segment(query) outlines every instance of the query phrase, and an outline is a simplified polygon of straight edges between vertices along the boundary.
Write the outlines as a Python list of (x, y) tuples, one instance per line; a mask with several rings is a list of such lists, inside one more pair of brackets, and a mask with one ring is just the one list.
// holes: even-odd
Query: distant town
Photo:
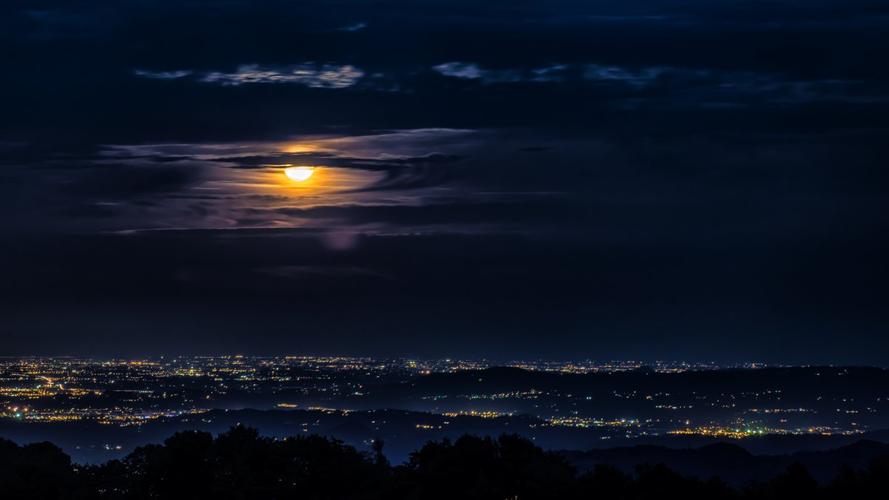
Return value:
[[(214, 429), (254, 418), (264, 418), (272, 434), (329, 434), (360, 444), (386, 435), (394, 447), (408, 447), (435, 438), (469, 432), (491, 434), (514, 431), (555, 448), (576, 442), (610, 444), (691, 437), (737, 440), (767, 436), (856, 436), (889, 427), (889, 372), (879, 368), (816, 367), (776, 367), (753, 363), (729, 367), (711, 363), (611, 361), (597, 362), (514, 361), (506, 363), (450, 359), (435, 360), (297, 356), (266, 357), (220, 356), (105, 360), (62, 357), (0, 358), (0, 431), (4, 437), (26, 439), (30, 428), (81, 429), (70, 436), (72, 446), (122, 452), (134, 447), (147, 426)], [(110, 440), (77, 444), (77, 439), (98, 433)]]

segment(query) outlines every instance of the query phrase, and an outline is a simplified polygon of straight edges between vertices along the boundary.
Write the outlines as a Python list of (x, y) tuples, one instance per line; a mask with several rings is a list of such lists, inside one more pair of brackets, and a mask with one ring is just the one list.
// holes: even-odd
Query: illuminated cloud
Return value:
[[(337, 89), (350, 87), (365, 75), (362, 70), (350, 65), (336, 65), (330, 64), (318, 65), (310, 63), (299, 64), (299, 65), (283, 67), (265, 67), (255, 64), (237, 66), (237, 70), (233, 72), (208, 72), (200, 75), (199, 80), (206, 83), (212, 83), (228, 86), (237, 86), (247, 84), (266, 84), (270, 83), (297, 84), (315, 88), (333, 88)], [(137, 69), (132, 72), (137, 76), (151, 79), (170, 80), (181, 79), (192, 75), (195, 71), (187, 70), (155, 71)]]
[(476, 63), (458, 62), (449, 62), (433, 66), (433, 70), (444, 76), (472, 80), (481, 80), (486, 83), (503, 83), (532, 81), (537, 82), (553, 82), (562, 81), (566, 73), (571, 67), (564, 64), (559, 64), (527, 69), (512, 68), (500, 69), (490, 69), (482, 67)]
[(334, 65), (330, 64), (318, 65), (308, 63), (284, 68), (265, 67), (255, 64), (239, 66), (236, 71), (231, 73), (217, 72), (206, 73), (201, 79), (202, 82), (233, 86), (248, 84), (289, 83), (294, 84), (299, 84), (315, 88), (347, 88), (352, 86), (365, 74), (359, 69), (350, 65)]
[(470, 63), (454, 61), (455, 62), (448, 62), (433, 66), (433, 70), (445, 76), (456, 78), (471, 80), (481, 80), (485, 83), (519, 82), (523, 80), (523, 74), (519, 71), (510, 69), (496, 70), (483, 68), (475, 63)]
[(526, 82), (553, 83), (571, 81), (618, 84), (638, 89), (654, 84), (662, 75), (669, 75), (688, 80), (699, 80), (712, 77), (709, 71), (666, 67), (643, 67), (637, 69), (613, 65), (605, 65), (593, 63), (585, 64), (554, 64), (539, 67), (488, 69), (476, 63), (455, 61), (436, 65), (431, 68), (443, 76), (468, 80), (476, 80), (486, 83), (507, 83)]
[(453, 62), (448, 62), (434, 66), (433, 69), (443, 75), (451, 77), (467, 79), (481, 79), (487, 72), (475, 63)]

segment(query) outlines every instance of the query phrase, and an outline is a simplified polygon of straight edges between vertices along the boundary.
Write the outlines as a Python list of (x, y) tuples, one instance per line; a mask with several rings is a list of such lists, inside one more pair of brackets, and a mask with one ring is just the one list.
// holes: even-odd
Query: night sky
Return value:
[[(4, 0), (0, 6), (0, 354), (134, 355), (223, 353), (654, 359), (889, 364), (889, 2), (858, 0), (386, 1)], [(296, 182), (284, 174), (289, 166), (304, 166), (311, 177)]]

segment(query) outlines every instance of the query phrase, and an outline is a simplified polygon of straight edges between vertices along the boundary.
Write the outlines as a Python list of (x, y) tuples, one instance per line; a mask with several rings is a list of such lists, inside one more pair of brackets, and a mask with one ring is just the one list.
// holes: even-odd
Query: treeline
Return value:
[(889, 486), (889, 457), (875, 461), (867, 470), (846, 470), (829, 484), (819, 485), (802, 466), (796, 465), (769, 481), (735, 490), (717, 478), (705, 480), (683, 477), (663, 465), (641, 465), (630, 475), (610, 466), (599, 466), (590, 472), (578, 473), (562, 456), (541, 449), (525, 438), (507, 434), (496, 439), (465, 436), (453, 441), (430, 442), (413, 454), (405, 465), (393, 466), (384, 457), (382, 443), (374, 443), (372, 452), (361, 452), (338, 441), (318, 436), (275, 439), (260, 436), (256, 430), (239, 426), (216, 437), (204, 432), (179, 432), (161, 444), (140, 447), (123, 459), (92, 466), (77, 466), (57, 447), (47, 442), (22, 446), (0, 439), (0, 497), (14, 499), (304, 499), (609, 499), (776, 499), (799, 498), (816, 499), (883, 498)]

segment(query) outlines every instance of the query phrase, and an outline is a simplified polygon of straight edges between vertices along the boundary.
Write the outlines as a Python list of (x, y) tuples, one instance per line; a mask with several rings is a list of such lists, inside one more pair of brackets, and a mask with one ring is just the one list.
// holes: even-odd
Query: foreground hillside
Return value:
[[(830, 460), (845, 456), (853, 466), (842, 467), (833, 480), (819, 484), (802, 464), (793, 460), (785, 469), (767, 480), (735, 487), (716, 477), (695, 478), (675, 472), (669, 463), (639, 463), (629, 470), (605, 464), (600, 457), (590, 455), (573, 458), (586, 460), (589, 468), (577, 468), (563, 455), (545, 451), (520, 436), (504, 435), (496, 439), (464, 436), (455, 440), (431, 441), (412, 454), (405, 464), (394, 467), (385, 459), (383, 442), (373, 442), (372, 452), (361, 452), (336, 440), (315, 436), (278, 439), (263, 437), (255, 430), (238, 425), (214, 438), (210, 433), (192, 431), (176, 433), (161, 444), (140, 447), (124, 458), (93, 466), (77, 466), (57, 447), (47, 442), (22, 446), (0, 440), (0, 489), (6, 498), (75, 499), (99, 498), (120, 499), (266, 499), (289, 498), (326, 499), (584, 499), (588, 498), (645, 499), (672, 497), (699, 499), (834, 498), (875, 498), (889, 486), (889, 452), (883, 444), (863, 443), (852, 449), (839, 450)], [(705, 455), (728, 457), (739, 467), (755, 467), (753, 456), (727, 446), (720, 449), (698, 450)], [(645, 450), (613, 452), (642, 459)], [(666, 460), (675, 460), (684, 468), (682, 457), (662, 455)], [(860, 463), (864, 454), (873, 455), (865, 466)]]

